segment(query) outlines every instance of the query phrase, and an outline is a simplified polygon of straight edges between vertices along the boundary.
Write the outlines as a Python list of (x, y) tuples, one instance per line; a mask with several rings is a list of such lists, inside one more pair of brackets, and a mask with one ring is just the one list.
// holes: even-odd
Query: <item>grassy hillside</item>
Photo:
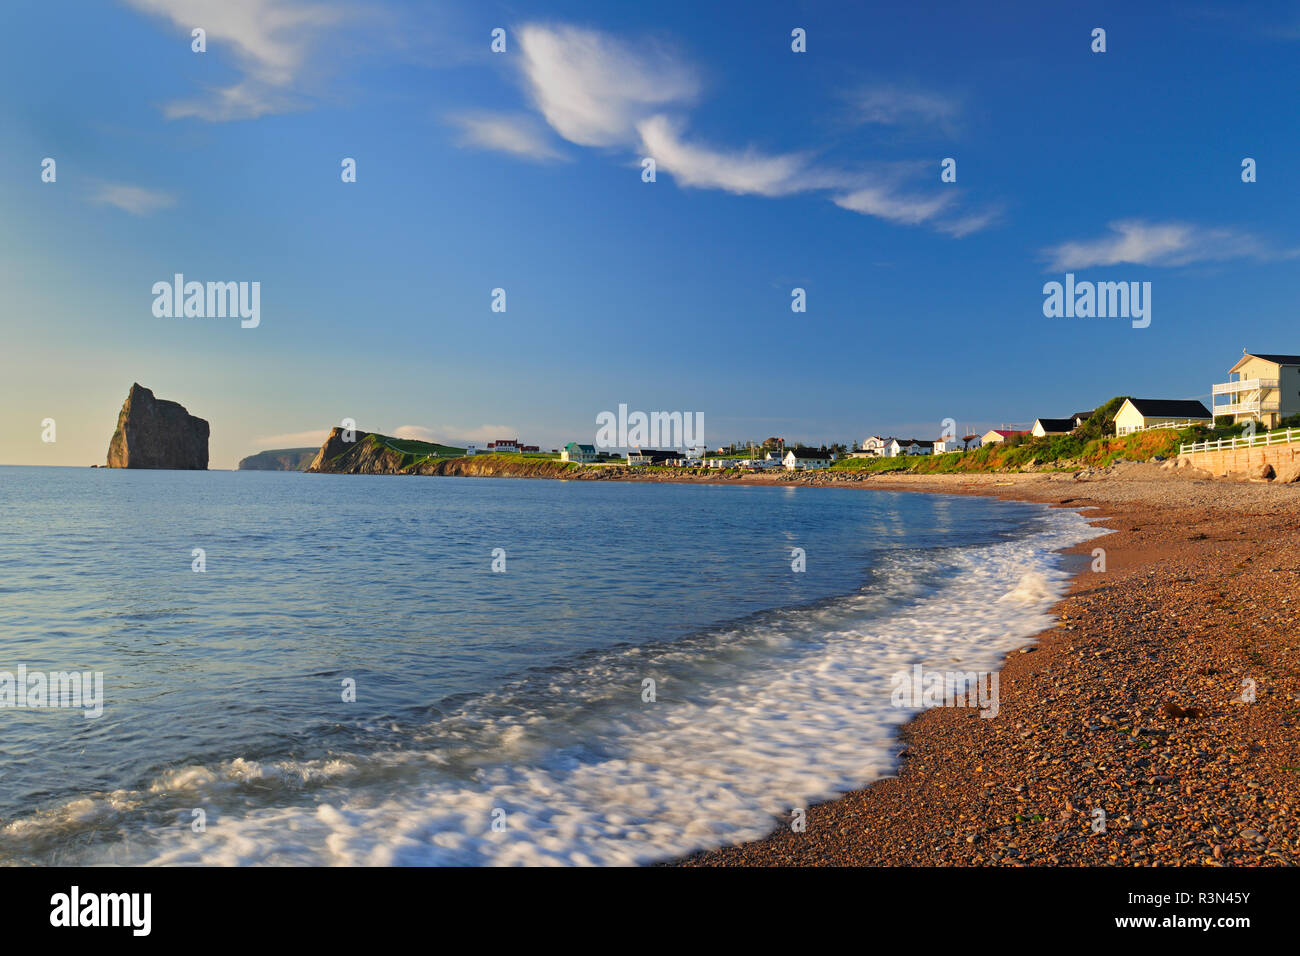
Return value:
[(870, 472), (906, 472), (922, 474), (954, 472), (991, 472), (1027, 469), (1076, 469), (1084, 467), (1104, 467), (1120, 460), (1145, 461), (1155, 457), (1169, 458), (1177, 456), (1180, 443), (1199, 440), (1209, 434), (1209, 429), (1193, 428), (1178, 431), (1171, 429), (1152, 430), (1122, 437), (1106, 436), (1090, 439), (1074, 435), (1038, 437), (1016, 436), (1001, 443), (985, 446), (971, 452), (906, 458), (848, 459), (835, 462), (832, 468), (836, 470), (862, 470)]

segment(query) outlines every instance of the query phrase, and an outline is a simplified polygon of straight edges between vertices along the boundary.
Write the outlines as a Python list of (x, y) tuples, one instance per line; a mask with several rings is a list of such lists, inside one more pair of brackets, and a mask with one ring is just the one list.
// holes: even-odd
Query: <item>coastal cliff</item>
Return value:
[(317, 448), (303, 448), (268, 450), (241, 459), (238, 465), (238, 470), (285, 471), (305, 471), (309, 468), (318, 452)]
[(348, 474), (391, 474), (445, 476), (598, 479), (615, 478), (630, 469), (619, 467), (588, 467), (558, 460), (514, 455), (478, 455), (470, 457), (447, 455), (449, 447), (355, 430), (351, 442), (344, 441), (344, 429), (335, 426), (307, 470), (313, 473)]
[(134, 382), (123, 405), (107, 454), (106, 467), (115, 468), (206, 470), (208, 466), (209, 422), (191, 415), (180, 403), (156, 398), (151, 390)]

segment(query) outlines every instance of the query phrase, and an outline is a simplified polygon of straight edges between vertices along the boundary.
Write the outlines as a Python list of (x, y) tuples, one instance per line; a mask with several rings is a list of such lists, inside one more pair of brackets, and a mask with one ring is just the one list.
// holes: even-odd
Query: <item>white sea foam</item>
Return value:
[[(1043, 517), (1041, 530), (1027, 539), (903, 557), (862, 592), (814, 607), (758, 617), (735, 628), (653, 648), (629, 647), (585, 659), (571, 670), (534, 677), (470, 702), (463, 711), (411, 730), (403, 748), (310, 761), (234, 760), (220, 766), (173, 768), (144, 789), (85, 797), (0, 829), (0, 853), (4, 858), (69, 863), (239, 864), (635, 864), (763, 836), (801, 807), (834, 797), (894, 771), (897, 727), (915, 713), (892, 706), (890, 675), (919, 663), (936, 670), (987, 670), (1052, 622), (1049, 610), (1067, 582), (1053, 551), (1098, 535), (1079, 514), (1057, 511)], [(206, 830), (193, 832), (191, 807), (207, 812)], [(642, 681), (656, 680), (657, 701), (642, 702)], [(494, 816), (504, 818), (505, 829), (493, 830)]]

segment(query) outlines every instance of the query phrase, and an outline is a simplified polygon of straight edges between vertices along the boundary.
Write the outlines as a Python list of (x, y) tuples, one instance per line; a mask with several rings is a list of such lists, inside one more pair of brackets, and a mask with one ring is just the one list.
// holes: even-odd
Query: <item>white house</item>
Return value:
[(1043, 437), (1051, 435), (1058, 435), (1069, 434), (1075, 427), (1076, 418), (1065, 418), (1061, 419), (1051, 418), (1037, 418), (1031, 429), (1031, 434), (1035, 437)]
[(676, 451), (667, 451), (651, 449), (631, 449), (627, 454), (627, 464), (631, 466), (650, 465), (667, 465), (674, 464), (683, 458), (683, 453)]
[(1300, 413), (1300, 355), (1264, 353), (1245, 353), (1229, 371), (1229, 382), (1212, 385), (1213, 414), (1217, 416), (1231, 417), (1234, 424), (1253, 419), (1268, 428), (1275, 428), (1280, 420)]
[(900, 439), (893, 438), (887, 439), (882, 454), (887, 457), (926, 455), (933, 453), (935, 443), (931, 441), (911, 439)]
[(833, 454), (828, 451), (800, 447), (787, 450), (782, 462), (786, 470), (828, 468), (833, 460)]
[(1213, 420), (1208, 409), (1198, 400), (1160, 400), (1127, 398), (1113, 419), (1117, 437), (1148, 429), (1161, 427), (1184, 428), (1192, 424), (1212, 425)]
[(484, 453), (483, 449), (480, 448), (477, 443), (468, 443), (466, 447), (465, 456), (469, 457)]
[(511, 440), (499, 440), (491, 442), (487, 445), (487, 453), (491, 454), (510, 453), (520, 453), (521, 449), (519, 441), (516, 439)]
[(567, 462), (589, 463), (598, 461), (598, 455), (594, 446), (569, 442), (561, 451), (561, 460)]
[(1029, 430), (1013, 429), (991, 429), (982, 436), (980, 440), (981, 444), (993, 444), (1002, 442), (1013, 436), (1030, 434)]
[(933, 454), (939, 454), (967, 451), (967, 444), (959, 438), (952, 437), (937, 439), (933, 444)]

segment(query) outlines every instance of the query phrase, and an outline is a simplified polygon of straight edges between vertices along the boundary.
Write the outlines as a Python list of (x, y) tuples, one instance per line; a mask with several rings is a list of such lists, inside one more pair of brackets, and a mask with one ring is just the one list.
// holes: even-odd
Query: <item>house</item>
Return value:
[(1227, 402), (1213, 405), (1213, 415), (1231, 417), (1234, 424), (1254, 419), (1271, 430), (1283, 419), (1300, 413), (1300, 355), (1252, 353), (1244, 353), (1242, 357), (1229, 371), (1230, 382), (1212, 385), (1212, 403), (1219, 397), (1225, 398)]
[(597, 461), (598, 457), (596, 450), (593, 445), (586, 445), (570, 442), (564, 446), (560, 453), (562, 461), (568, 462), (589, 463)]
[(1000, 429), (992, 429), (984, 434), (980, 439), (981, 445), (1000, 443), (1013, 436), (1020, 435), (1028, 435), (1032, 433), (1028, 430)]
[(1043, 437), (1049, 435), (1059, 435), (1071, 433), (1076, 426), (1076, 417), (1062, 419), (1050, 418), (1040, 418), (1036, 419), (1031, 429), (1031, 434), (1035, 437)]
[(682, 458), (682, 453), (675, 451), (670, 451), (650, 449), (631, 449), (627, 454), (627, 464), (631, 466), (648, 465), (666, 465), (674, 463)]
[(933, 444), (933, 454), (941, 454), (966, 451), (968, 447), (968, 443), (962, 439), (954, 437), (937, 439)]
[(484, 453), (484, 450), (480, 448), (476, 443), (468, 443), (465, 452), (465, 457), (469, 457)]
[(540, 453), (540, 447), (536, 445), (520, 445), (520, 453), (531, 454), (535, 454)]
[(713, 468), (729, 468), (740, 467), (742, 459), (736, 458), (729, 458), (716, 457), (704, 459), (707, 466)]
[(786, 451), (782, 464), (788, 470), (824, 468), (829, 467), (833, 460), (833, 453), (826, 451), (803, 447), (796, 447)]
[(863, 440), (861, 447), (853, 453), (853, 457), (879, 456), (883, 456), (885, 446), (890, 439), (883, 438), (879, 436), (872, 436)]
[(521, 450), (520, 445), (517, 439), (511, 440), (499, 440), (491, 442), (487, 445), (487, 453), (491, 454), (510, 453), (519, 453)]
[(1185, 427), (1190, 424), (1201, 424), (1212, 425), (1212, 417), (1204, 404), (1196, 400), (1160, 400), (1127, 398), (1113, 419), (1117, 437), (1146, 429), (1158, 427)]
[(1073, 427), (1078, 428), (1085, 424), (1090, 419), (1093, 412), (1089, 411), (1075, 412), (1071, 417), (1073, 421)]

